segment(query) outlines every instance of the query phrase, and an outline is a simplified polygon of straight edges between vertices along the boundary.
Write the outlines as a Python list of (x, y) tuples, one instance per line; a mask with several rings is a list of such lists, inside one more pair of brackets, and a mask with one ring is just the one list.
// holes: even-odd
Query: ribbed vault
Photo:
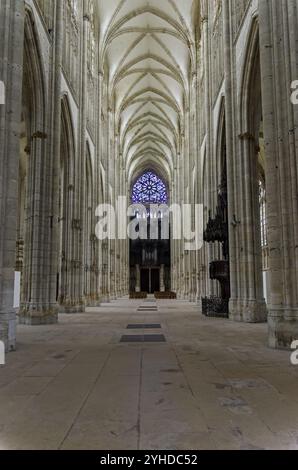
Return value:
[(115, 132), (118, 136), (120, 149), (128, 179), (131, 180), (140, 169), (146, 167), (155, 168), (170, 180), (175, 166), (175, 161), (181, 149), (181, 140), (184, 132), (186, 111), (189, 106), (189, 91), (191, 78), (196, 66), (195, 47), (195, 25), (199, 0), (98, 0), (101, 23), (101, 54), (100, 61), (109, 72), (109, 104), (115, 115)]

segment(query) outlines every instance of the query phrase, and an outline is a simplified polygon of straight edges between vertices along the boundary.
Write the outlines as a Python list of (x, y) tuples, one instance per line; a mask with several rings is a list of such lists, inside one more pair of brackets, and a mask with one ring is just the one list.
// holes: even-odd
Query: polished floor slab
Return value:
[[(18, 351), (7, 355), (7, 365), (0, 368), (0, 449), (161, 449), (165, 450), (204, 449), (298, 449), (298, 367), (290, 365), (290, 352), (270, 350), (267, 346), (267, 325), (247, 325), (220, 319), (208, 319), (201, 316), (194, 304), (177, 301), (157, 301), (158, 312), (137, 311), (144, 301), (123, 299), (89, 310), (85, 314), (61, 315), (59, 325), (18, 327)], [(144, 328), (148, 324), (161, 326), (160, 332), (167, 340), (163, 343), (120, 343), (122, 336), (127, 335), (127, 325), (141, 325), (145, 330), (130, 331), (130, 335), (156, 336), (156, 329)]]

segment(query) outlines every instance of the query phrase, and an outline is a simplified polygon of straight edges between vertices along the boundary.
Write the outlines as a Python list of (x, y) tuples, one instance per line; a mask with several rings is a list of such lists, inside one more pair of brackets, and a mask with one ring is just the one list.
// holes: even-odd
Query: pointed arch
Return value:
[(215, 134), (217, 136), (216, 141), (216, 172), (218, 180), (217, 183), (219, 186), (220, 182), (220, 178), (224, 170), (226, 165), (226, 161), (224, 161), (226, 158), (226, 152), (225, 148), (226, 142), (226, 121), (225, 98), (224, 94), (221, 98), (219, 114), (218, 118), (217, 127)]
[[(239, 230), (242, 238), (243, 248), (238, 260), (239, 266), (240, 279), (244, 278), (245, 282), (239, 282), (239, 298), (244, 299), (241, 314), (245, 321), (256, 322), (263, 322), (267, 320), (267, 308), (264, 296), (264, 288), (262, 264), (261, 228), (260, 212), (259, 169), (260, 136), (262, 117), (262, 101), (260, 51), (259, 26), (258, 16), (253, 16), (251, 20), (243, 62), (240, 85), (238, 92), (239, 112), (238, 116), (239, 128), (239, 144), (238, 179), (241, 183), (238, 188), (239, 196), (239, 210), (242, 223)], [(239, 313), (233, 313), (233, 318), (237, 318)]]
[(45, 127), (45, 115), (47, 104), (45, 89), (45, 76), (44, 67), (41, 59), (42, 55), (41, 50), (39, 36), (37, 32), (33, 12), (27, 5), (25, 11), (24, 36), (24, 69), (23, 67), (24, 81), (28, 90), (28, 95), (29, 99), (28, 103), (30, 107), (30, 135), (32, 135), (36, 132), (42, 132)]
[(92, 195), (93, 193), (93, 179), (94, 181), (93, 174), (93, 168), (91, 154), (90, 146), (88, 140), (86, 142), (86, 178), (87, 188), (89, 191), (89, 184), (90, 186), (90, 191)]
[[(20, 126), (24, 126), (27, 142), (25, 152), (28, 157), (28, 163), (24, 177), (25, 196), (19, 204), (19, 214), (22, 210), (26, 216), (23, 223), (23, 235), (24, 239), (23, 254), (22, 285), (22, 297), (20, 315), (20, 322), (26, 322), (29, 316), (28, 311), (31, 307), (32, 294), (34, 290), (34, 280), (40, 276), (44, 268), (45, 258), (41, 259), (36, 263), (37, 258), (34, 246), (38, 244), (41, 236), (41, 230), (37, 230), (32, 225), (37, 224), (38, 218), (43, 212), (43, 192), (45, 188), (41, 182), (49, 180), (47, 173), (49, 165), (43, 164), (43, 160), (47, 154), (47, 104), (45, 78), (45, 73), (42, 61), (42, 56), (38, 31), (37, 30), (33, 12), (27, 3), (25, 7), (24, 26), (23, 82), (22, 101), (23, 111)], [(26, 222), (32, 218), (32, 223)]]
[(62, 163), (67, 167), (68, 177), (68, 184), (74, 184), (74, 170), (76, 150), (76, 145), (75, 141), (73, 120), (70, 107), (69, 99), (67, 95), (68, 94), (64, 94), (61, 101), (61, 147), (62, 151), (61, 154), (61, 158), (65, 160)]
[(241, 83), (239, 101), (239, 120), (241, 127), (241, 134), (248, 134), (256, 138), (258, 131), (256, 121), (261, 121), (262, 108), (261, 110), (262, 103), (260, 98), (261, 94), (260, 58), (259, 43), (259, 28), (258, 17), (253, 17), (247, 41), (246, 52), (244, 56), (243, 67), (241, 78)]

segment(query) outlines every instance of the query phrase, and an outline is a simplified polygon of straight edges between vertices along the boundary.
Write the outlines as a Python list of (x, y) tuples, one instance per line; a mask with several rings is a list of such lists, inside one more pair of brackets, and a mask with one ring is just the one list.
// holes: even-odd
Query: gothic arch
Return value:
[(60, 152), (59, 214), (60, 234), (59, 267), (57, 289), (57, 298), (61, 306), (66, 312), (72, 303), (72, 293), (71, 266), (73, 237), (72, 228), (74, 197), (74, 176), (75, 154), (75, 143), (73, 122), (68, 97), (64, 94), (61, 100), (61, 127)]
[[(22, 99), (21, 136), (23, 132), (26, 136), (27, 144), (21, 153), (20, 164), (21, 164), (22, 154), (26, 153), (27, 164), (24, 178), (26, 190), (22, 193), (22, 187), (18, 188), (21, 195), (19, 203), (19, 215), (24, 211), (23, 228), (18, 230), (23, 233), (23, 258), (21, 263), (22, 267), (22, 281), (21, 308), (20, 313), (25, 315), (20, 320), (26, 322), (27, 310), (31, 308), (32, 297), (38, 295), (34, 293), (34, 278), (38, 278), (40, 272), (43, 268), (42, 262), (36, 263), (33, 247), (37, 244), (41, 235), (39, 231), (32, 228), (32, 224), (26, 223), (34, 214), (43, 213), (43, 200), (40, 196), (36, 198), (36, 194), (40, 194), (41, 188), (36, 185), (36, 181), (41, 181), (45, 176), (47, 165), (42, 165), (42, 157), (47, 154), (47, 143), (46, 138), (47, 134), (46, 121), (47, 103), (45, 91), (45, 77), (43, 65), (41, 60), (42, 56), (38, 33), (36, 29), (33, 11), (26, 5), (24, 21), (24, 51), (23, 56)], [(19, 256), (19, 247), (17, 243), (17, 261)]]
[(64, 145), (64, 154), (60, 156), (64, 159), (64, 163), (67, 164), (68, 172), (68, 178), (69, 184), (74, 184), (74, 169), (76, 150), (76, 145), (75, 141), (73, 120), (69, 100), (67, 94), (64, 94), (61, 101), (61, 146)]
[(92, 160), (89, 142), (87, 140), (86, 145), (86, 183), (87, 187), (86, 187), (88, 195), (88, 207), (92, 207), (93, 209), (93, 200), (94, 180), (93, 169)]
[(225, 147), (226, 137), (225, 103), (225, 98), (223, 95), (221, 99), (217, 128), (215, 134), (217, 136), (216, 141), (216, 168), (217, 186), (219, 186), (222, 173), (226, 164), (226, 155), (224, 145)]
[(239, 100), (240, 104), (239, 109), (239, 121), (241, 125), (241, 134), (249, 133), (255, 139), (259, 129), (259, 125), (255, 126), (257, 121), (260, 125), (262, 111), (261, 92), (260, 54), (259, 47), (259, 30), (258, 17), (253, 18), (247, 42), (246, 53), (244, 57), (244, 61), (243, 70), (241, 76), (241, 84)]
[(99, 174), (100, 191), (99, 192), (100, 199), (99, 203), (102, 204), (106, 203), (107, 201), (105, 200), (106, 186), (105, 175), (105, 171), (102, 165), (100, 165)]
[(244, 66), (241, 77), (241, 82), (239, 101), (239, 113), (238, 117), (239, 127), (239, 145), (238, 180), (244, 183), (237, 189), (239, 196), (238, 208), (239, 214), (239, 220), (234, 221), (236, 229), (239, 235), (243, 248), (240, 254), (238, 270), (240, 278), (238, 295), (242, 306), (239, 310), (243, 320), (251, 322), (261, 322), (266, 321), (267, 315), (266, 305), (264, 297), (262, 265), (261, 232), (259, 198), (258, 169), (258, 160), (260, 129), (262, 118), (262, 102), (259, 39), (259, 32), (258, 17), (253, 17), (247, 41), (246, 53), (244, 57)]
[[(190, 79), (196, 67), (196, 38), (200, 24), (198, 20), (200, 13), (200, 4), (198, 0), (188, 1), (190, 22), (178, 2), (170, 0), (169, 4), (150, 5), (146, 2), (141, 2), (138, 8), (123, 1), (115, 2), (112, 7), (101, 4), (102, 13), (107, 19), (101, 32), (99, 62), (107, 65), (109, 72), (106, 77), (109, 83), (108, 106), (115, 111), (115, 126), (119, 135), (120, 149), (126, 171), (130, 179), (138, 166), (149, 159), (157, 159), (159, 166), (165, 166), (170, 180), (178, 154), (182, 152), (181, 145), (181, 133), (184, 128), (186, 115), (189, 105), (191, 83)], [(152, 150), (154, 154), (150, 157)]]
[(36, 30), (34, 17), (32, 11), (26, 6), (25, 15), (24, 40), (24, 78), (29, 89), (31, 100), (31, 114), (30, 118), (31, 124), (31, 129), (32, 133), (43, 130), (45, 125), (46, 98), (45, 91), (44, 68), (41, 60), (42, 54), (38, 34)]

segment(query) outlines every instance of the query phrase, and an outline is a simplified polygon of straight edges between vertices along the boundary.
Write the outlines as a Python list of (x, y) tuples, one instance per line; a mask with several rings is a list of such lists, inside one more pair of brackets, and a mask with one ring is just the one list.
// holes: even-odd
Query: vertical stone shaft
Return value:
[(297, 206), (297, 140), (298, 134), (297, 109), (293, 107), (290, 101), (291, 89), (291, 82), (298, 78), (297, 61), (298, 36), (297, 29), (297, 0), (286, 1), (264, 0), (259, 3), (261, 69), (262, 77), (263, 112), (266, 160), (267, 164), (268, 238), (270, 254), (269, 265), (269, 344), (273, 347), (289, 347), (293, 339), (298, 339), (298, 297), (297, 226), (298, 215)]
[(13, 307), (14, 287), (15, 252), (18, 193), (19, 155), (19, 131), (21, 116), (22, 68), (23, 58), (24, 24), (24, 4), (18, 0), (1, 0), (0, 7), (0, 35), (1, 39), (0, 56), (0, 80), (4, 83), (6, 95), (4, 104), (0, 106), (0, 217), (1, 221), (0, 236), (0, 341), (4, 342), (7, 350), (14, 350), (16, 345), (15, 320), (15, 311)]

